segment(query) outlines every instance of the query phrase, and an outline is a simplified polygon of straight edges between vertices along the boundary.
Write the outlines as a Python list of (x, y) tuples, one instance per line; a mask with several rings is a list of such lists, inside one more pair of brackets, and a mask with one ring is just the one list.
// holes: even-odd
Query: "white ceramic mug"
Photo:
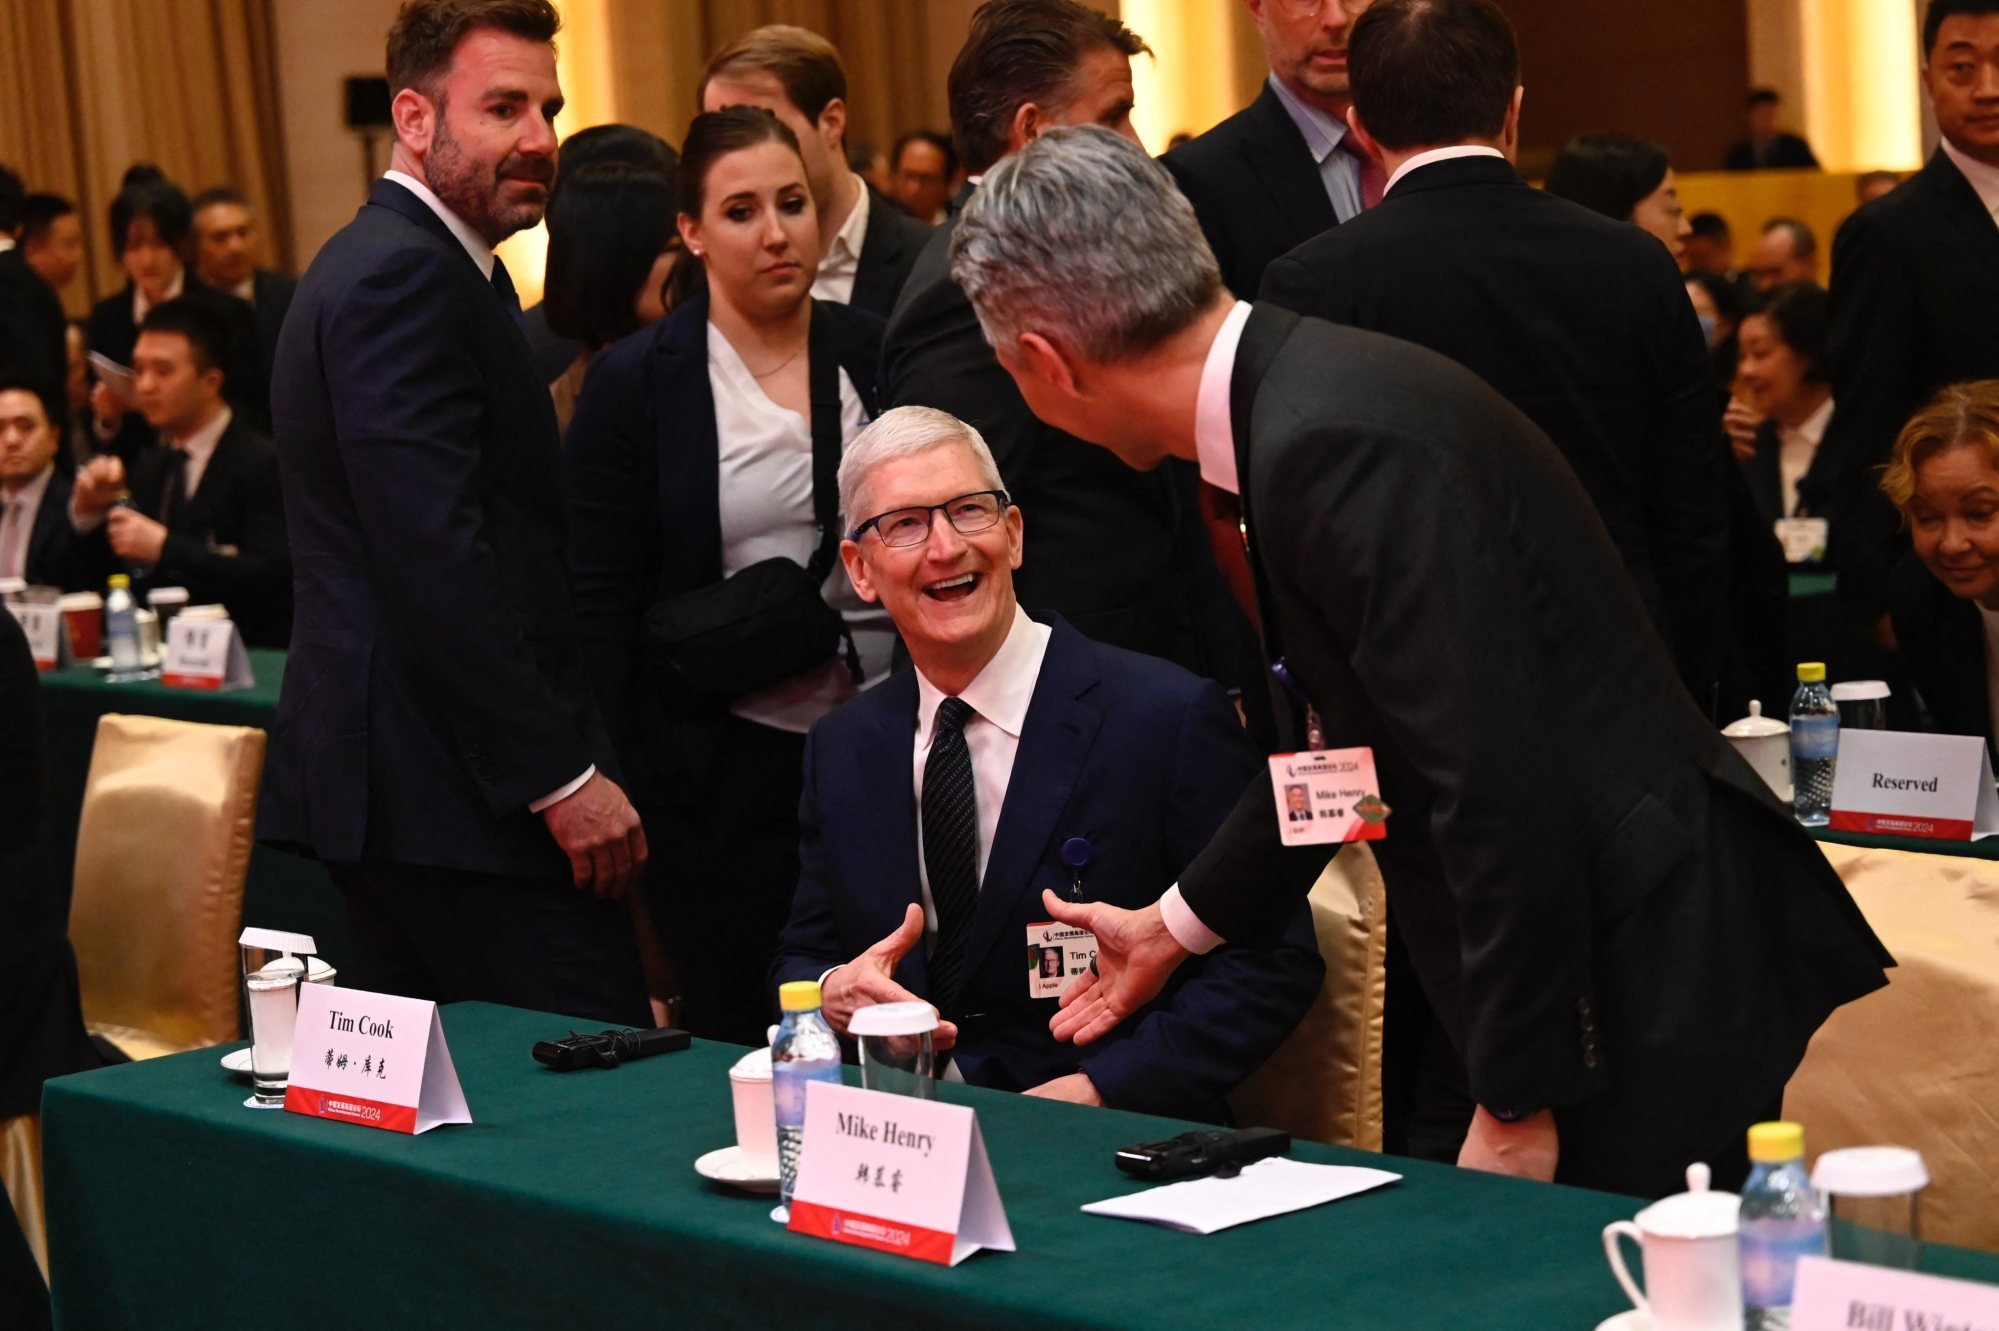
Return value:
[[(1709, 1169), (1697, 1163), (1687, 1170), (1689, 1190), (1646, 1206), (1632, 1221), (1614, 1221), (1603, 1229), (1603, 1243), (1612, 1272), (1637, 1309), (1648, 1315), (1656, 1331), (1742, 1331), (1743, 1316), (1738, 1237), (1739, 1197), (1709, 1190)], [(1632, 1238), (1641, 1248), (1646, 1290), (1643, 1294), (1625, 1264), (1619, 1238)]]
[(759, 1177), (776, 1178), (778, 1163), (770, 1051), (762, 1048), (744, 1056), (729, 1071), (738, 1148), (746, 1168)]

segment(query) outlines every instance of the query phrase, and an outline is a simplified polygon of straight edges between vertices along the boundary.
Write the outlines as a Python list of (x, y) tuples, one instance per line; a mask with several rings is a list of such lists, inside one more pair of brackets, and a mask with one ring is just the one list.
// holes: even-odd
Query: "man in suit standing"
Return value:
[(255, 312), (261, 361), (268, 378), (279, 332), (298, 284), (291, 276), (259, 265), (257, 222), (247, 200), (232, 187), (213, 187), (196, 196), (191, 204), (193, 259), (196, 276), (205, 286), (249, 303)]
[(1729, 171), (1748, 171), (1778, 169), (1818, 169), (1819, 164), (1806, 139), (1779, 128), (1781, 96), (1774, 88), (1752, 88), (1746, 99), (1747, 137), (1730, 148), (1724, 159), (1723, 169)]
[(292, 614), (291, 568), (276, 453), (270, 439), (240, 419), (224, 399), (224, 326), (205, 305), (182, 297), (156, 306), (147, 314), (132, 355), (137, 406), (162, 446), (148, 449), (129, 470), (115, 455), (95, 458), (79, 473), (72, 518), (83, 531), (104, 530), (110, 567), (133, 569), (140, 602), (153, 587), (183, 586), (194, 603), (222, 603), (249, 646), (281, 648), (289, 643)]
[(387, 63), (397, 141), (389, 170), (355, 220), (326, 244), (302, 280), (279, 343), (276, 403), (299, 610), (265, 773), (259, 836), (322, 858), (347, 898), (360, 986), (445, 1001), (479, 998), (627, 1025), (647, 1020), (648, 1005), (624, 894), (647, 855), (638, 815), (599, 765), (612, 755), (578, 652), (565, 558), (557, 428), (548, 391), (533, 374), (513, 286), (491, 246), (540, 220), (555, 167), (554, 117), (562, 105), (552, 45), (560, 17), (546, 0), (411, 0), (390, 32)]
[(1832, 246), (1829, 348), (1834, 409), (1823, 443), (1834, 493), (1800, 496), (1830, 523), (1829, 556), (1837, 569), (1841, 599), (1871, 621), (1886, 614), (1892, 570), (1907, 545), (1900, 518), (1878, 489), (1877, 477), (1903, 424), (1939, 387), (1956, 382), (1999, 377), (1999, 262), (1999, 25), (1999, 0), (1932, 0), (1925, 17), (1923, 77), (1942, 140), (1927, 165), (1893, 192), (1855, 212), (1841, 227)]
[(1271, 71), (1257, 99), (1248, 107), (1161, 159), (1192, 204), (1229, 290), (1247, 295), (1258, 291), (1266, 266), (1274, 259), (1333, 226), (1350, 220), (1382, 195), (1383, 169), (1348, 132), (1346, 113), (1351, 100), (1347, 50), (1349, 29), (1372, 0), (1244, 0), (1263, 40)]
[[(1018, 596), (1030, 610), (1057, 612), (1089, 638), (1194, 666), (1204, 664), (1186, 560), (1200, 539), (1186, 540), (1186, 505), (1169, 476), (1139, 476), (1035, 419), (993, 354), (968, 301), (948, 269), (955, 217), (931, 237), (890, 320), (883, 354), (883, 401), (888, 406), (924, 405), (945, 411), (979, 430), (1013, 488), (1012, 497), (1036, 532), (1035, 551), (1016, 579)], [(1054, 125), (1098, 124), (1138, 142), (1132, 124), (1131, 58), (1149, 48), (1120, 22), (1070, 0), (990, 0), (979, 9), (948, 78), (953, 127), (965, 168), (974, 178)]]
[(1225, 1098), (1303, 1019), (1324, 973), (1304, 903), (1294, 901), (1273, 947), (1222, 949), (1186, 974), (1120, 1034), (1080, 1055), (1048, 1030), (1065, 971), (1088, 968), (1091, 945), (1050, 925), (1039, 891), (1051, 887), (1069, 899), (1143, 905), (1174, 878), (1226, 815), (1257, 762), (1221, 690), (1165, 662), (1093, 643), (1059, 619), (1033, 620), (1014, 601), (1011, 571), (1021, 562), (1023, 525), (983, 439), (971, 427), (929, 407), (889, 411), (851, 444), (841, 463), (842, 510), (857, 520), (840, 553), (859, 596), (886, 607), (915, 665), (820, 720), (807, 742), (799, 886), (772, 980), (823, 979), (826, 1013), (842, 1035), (859, 1007), (920, 998), (941, 1010), (957, 1076), (971, 1083), (1150, 1113), (1225, 1122)]
[[(1257, 614), (1265, 642), (1328, 747), (1370, 746), (1390, 819), (1375, 849), (1413, 972), (1447, 1036), (1431, 1087), (1464, 1086), (1468, 1101), (1419, 1094), (1404, 1125), (1413, 1154), (1641, 1195), (1678, 1191), (1687, 1160), (1715, 1161), (1724, 1179), (1746, 1172), (1744, 1130), (1772, 1112), (1813, 1031), (1835, 1006), (1881, 985), (1886, 956), (1809, 836), (1689, 700), (1587, 497), (1560, 455), (1525, 417), (1460, 365), (1408, 343), (1230, 299), (1187, 205), (1157, 165), (1110, 135), (1060, 130), (990, 173), (959, 222), (952, 267), (1035, 412), (1145, 468), (1171, 457), (1197, 461), (1218, 514), (1216, 549)], [(1137, 912), (1045, 895), (1050, 914), (1096, 935), (1102, 972), (1068, 991), (1055, 1033), (1092, 1039), (1152, 996), (1179, 961), (1220, 941), (1270, 943), (1324, 865), (1324, 848), (1286, 848), (1272, 780), (1259, 773), (1225, 826), (1158, 904)]]
[(1480, 376), (1545, 432), (1581, 480), (1696, 702), (1710, 712), (1725, 645), (1729, 578), (1728, 451), (1715, 416), (1712, 377), (1703, 337), (1676, 266), (1646, 233), (1530, 187), (1513, 169), (1522, 93), (1513, 28), (1492, 0), (1441, 0), (1421, 7), (1394, 5), (1355, 24), (1350, 45), (1352, 134), (1391, 174), (1383, 205), (1276, 260), (1266, 272), (1260, 298), (1301, 314), (1394, 336), (1440, 352)]
[(61, 401), (66, 378), (65, 331), (66, 320), (59, 297), (28, 262), (15, 237), (23, 222), (26, 196), (20, 176), (0, 164), (0, 363), (27, 377), (47, 401)]
[(53, 422), (60, 418), (28, 377), (0, 371), (0, 579), (19, 578), (30, 584), (81, 590), (97, 588), (109, 571), (102, 544), (79, 532), (70, 518), (71, 478), (56, 465), (61, 437)]
[(933, 228), (898, 209), (852, 170), (846, 153), (847, 81), (838, 51), (822, 36), (794, 25), (771, 25), (753, 30), (713, 57), (703, 77), (700, 96), (703, 111), (712, 112), (733, 105), (754, 105), (770, 110), (797, 135), (820, 222), (820, 262), (811, 292), (814, 298), (850, 304), (887, 318)]

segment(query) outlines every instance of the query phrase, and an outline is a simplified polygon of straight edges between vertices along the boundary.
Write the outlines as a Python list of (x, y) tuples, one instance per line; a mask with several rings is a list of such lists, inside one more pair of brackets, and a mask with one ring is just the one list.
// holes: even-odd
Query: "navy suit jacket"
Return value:
[[(646, 610), (656, 602), (722, 581), (720, 445), (708, 366), (708, 296), (705, 290), (675, 309), (667, 319), (623, 338), (595, 359), (563, 447), (573, 539), (570, 550), (581, 641), (592, 681), (621, 752), (634, 799), (686, 805), (699, 797), (720, 737), (721, 721), (676, 722), (668, 718), (644, 672), (641, 626)], [(874, 415), (882, 321), (863, 310), (833, 302), (814, 301), (814, 319), (829, 322), (838, 361), (870, 416)]]
[(299, 286), (277, 350), (278, 447), (298, 613), (265, 771), (259, 835), (339, 863), (369, 861), (520, 875), (566, 872), (566, 861), (529, 804), (612, 757), (580, 656), (567, 576), (558, 435), (552, 403), (510, 309), (441, 220), (407, 189), (384, 179), (355, 219), (322, 248)]
[(68, 591), (101, 590), (106, 577), (118, 569), (101, 528), (90, 534), (78, 534), (71, 523), (68, 512), (74, 481), (58, 466), (53, 470), (32, 524), (26, 553), (25, 578), (31, 584), (58, 586)]
[[(960, 1001), (957, 1064), (970, 1083), (1020, 1091), (1082, 1069), (1111, 1107), (1222, 1122), (1225, 1094), (1263, 1062), (1302, 1019), (1324, 976), (1306, 905), (1295, 901), (1273, 947), (1227, 947), (1182, 967), (1163, 996), (1102, 1040), (1080, 1050), (1055, 1040), (1047, 1027), (1056, 1001), (1028, 998), (1028, 926), (1047, 920), (1042, 888), (1068, 897), (1075, 874), (1060, 859), (1064, 841), (1083, 836), (1094, 849), (1082, 881), (1083, 898), (1135, 909), (1155, 901), (1219, 826), (1260, 764), (1219, 687), (1164, 661), (1093, 642), (1057, 617), (1032, 698), (980, 891)], [(776, 982), (816, 978), (891, 934), (920, 895), (913, 757), (919, 690), (914, 672), (905, 670), (827, 716), (809, 734), (801, 812), (801, 879), (773, 972)], [(922, 947), (904, 957), (894, 978), (919, 997), (931, 991)]]

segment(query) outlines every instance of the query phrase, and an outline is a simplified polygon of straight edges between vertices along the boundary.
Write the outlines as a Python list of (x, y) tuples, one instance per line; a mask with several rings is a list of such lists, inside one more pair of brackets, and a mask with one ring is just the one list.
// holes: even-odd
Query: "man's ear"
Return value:
[(1010, 568), (1017, 570), (1021, 567), (1024, 555), (1024, 520), (1020, 509), (1010, 503), (1004, 521), (1008, 531), (1010, 548), (1009, 563)]
[(847, 109), (842, 99), (834, 98), (828, 102), (819, 115), (817, 122), (819, 128), (830, 144), (845, 153), (845, 132), (847, 125)]
[(1381, 145), (1369, 133), (1356, 108), (1350, 105), (1345, 115), (1350, 132), (1360, 150), (1378, 162), (1383, 159), (1383, 151)]
[(1009, 127), (1007, 147), (1009, 154), (1023, 149), (1048, 127), (1050, 122), (1038, 104), (1030, 101), (1024, 103), (1017, 108)]
[(1521, 111), (1524, 98), (1524, 85), (1518, 85), (1514, 90), (1503, 127), (1501, 149), (1509, 160), (1513, 159), (1518, 149)]
[(396, 93), (391, 108), (393, 125), (398, 139), (407, 150), (421, 158), (427, 152), (436, 130), (437, 108), (430, 98), (412, 88), (405, 88)]
[(863, 602), (873, 604), (880, 602), (880, 594), (872, 585), (871, 579), (858, 544), (849, 538), (841, 542), (839, 552), (844, 568), (857, 595)]
[(1074, 365), (1061, 348), (1039, 333), (1028, 332), (1020, 334), (1015, 345), (1015, 360), (1034, 379), (1045, 384), (1065, 397), (1073, 399), (1080, 395)]

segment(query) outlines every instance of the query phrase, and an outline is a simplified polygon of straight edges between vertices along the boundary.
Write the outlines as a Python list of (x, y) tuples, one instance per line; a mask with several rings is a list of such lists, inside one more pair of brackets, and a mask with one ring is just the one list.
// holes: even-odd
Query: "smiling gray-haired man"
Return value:
[[(1115, 135), (1054, 130), (989, 172), (953, 236), (952, 264), (1003, 364), (1038, 417), (1146, 469), (1174, 456), (1198, 463), (1222, 561), (1259, 616), (1264, 640), (1332, 748), (1370, 746), (1391, 819), (1377, 844), (1395, 930), (1420, 986), (1390, 1001), (1404, 1013), (1427, 1000), (1448, 1039), (1425, 1066), (1400, 1124), (1413, 1154), (1642, 1195), (1672, 1192), (1689, 1160), (1740, 1177), (1747, 1125), (1772, 1114), (1812, 1032), (1835, 1006), (1880, 986), (1887, 957), (1809, 837), (1693, 706), (1581, 486), (1542, 433), (1468, 370), (1417, 346), (1231, 299), (1190, 209), (1161, 168)], [(1326, 848), (1286, 848), (1272, 780), (1260, 770), (1227, 824), (1159, 903), (1134, 913), (1047, 896), (1049, 914), (1098, 938), (1101, 972), (1066, 992), (1054, 1031), (1084, 1043), (1112, 1029), (1186, 958), (1220, 942), (1265, 940), (1322, 869)]]

